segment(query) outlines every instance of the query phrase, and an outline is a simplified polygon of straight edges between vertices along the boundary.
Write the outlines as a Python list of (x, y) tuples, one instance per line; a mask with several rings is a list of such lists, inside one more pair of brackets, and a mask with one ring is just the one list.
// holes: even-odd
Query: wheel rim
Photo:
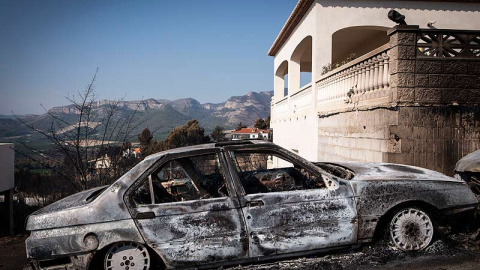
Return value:
[(412, 208), (408, 208), (397, 213), (393, 218), (390, 224), (390, 236), (396, 247), (402, 250), (421, 250), (428, 246), (432, 241), (434, 230), (432, 222), (428, 214), (420, 210)]
[(150, 260), (149, 254), (146, 248), (142, 245), (136, 243), (130, 242), (125, 243), (118, 243), (112, 246), (107, 252), (105, 258), (105, 269), (110, 269), (115, 270), (119, 269), (130, 270), (149, 270)]

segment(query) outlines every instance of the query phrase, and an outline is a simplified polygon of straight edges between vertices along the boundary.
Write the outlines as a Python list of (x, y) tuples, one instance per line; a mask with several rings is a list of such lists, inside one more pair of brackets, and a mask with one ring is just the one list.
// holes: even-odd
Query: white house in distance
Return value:
[[(424, 167), (451, 174), (456, 161), (468, 153), (480, 148), (478, 137), (480, 118), (480, 1), (429, 1), (343, 0), (299, 0), (267, 54), (274, 57), (274, 94), (271, 105), (271, 128), (275, 131), (274, 142), (299, 154), (309, 160), (325, 161), (347, 160), (402, 163)], [(407, 24), (398, 25), (386, 16), (392, 8), (404, 15)]]
[(243, 128), (239, 130), (236, 130), (232, 132), (232, 140), (257, 139), (259, 139), (268, 140), (269, 136), (269, 131), (267, 130), (260, 129), (253, 127), (255, 128)]

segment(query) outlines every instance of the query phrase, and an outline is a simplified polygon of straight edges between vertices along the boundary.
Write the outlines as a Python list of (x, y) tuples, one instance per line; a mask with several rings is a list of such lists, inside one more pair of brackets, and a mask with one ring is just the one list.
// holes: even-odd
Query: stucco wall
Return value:
[(318, 138), (316, 129), (317, 125), (317, 118), (314, 111), (310, 107), (310, 110), (305, 110), (283, 116), (277, 117), (271, 120), (271, 125), (274, 131), (273, 136), (273, 142), (299, 154), (306, 159), (314, 161), (317, 157), (318, 152), (316, 147)]
[[(317, 120), (315, 108), (316, 91), (311, 91), (307, 104), (302, 108), (298, 108), (294, 113), (294, 106), (292, 100), (287, 100), (288, 112), (281, 114), (275, 114), (272, 106), (271, 121), (271, 126), (274, 131), (273, 138), (273, 142), (293, 151), (297, 151), (303, 157), (310, 160), (317, 160), (317, 152), (316, 146), (318, 138), (317, 133)], [(308, 36), (312, 36), (312, 44), (315, 44), (315, 28), (316, 22), (314, 9), (314, 5), (312, 5), (295, 31), (289, 38), (285, 45), (278, 53), (274, 61), (274, 74), (281, 63), (286, 60), (289, 61), (289, 76), (288, 80), (289, 84), (289, 95), (299, 91), (299, 75), (296, 79), (292, 76), (294, 68), (291, 59), (292, 55), (298, 44)], [(283, 85), (280, 87), (274, 85), (275, 89), (274, 100), (279, 101), (283, 96)], [(312, 74), (316, 73), (316, 65), (312, 62)], [(313, 48), (312, 53), (312, 59), (316, 59), (316, 52)], [(312, 81), (317, 79), (313, 76)]]

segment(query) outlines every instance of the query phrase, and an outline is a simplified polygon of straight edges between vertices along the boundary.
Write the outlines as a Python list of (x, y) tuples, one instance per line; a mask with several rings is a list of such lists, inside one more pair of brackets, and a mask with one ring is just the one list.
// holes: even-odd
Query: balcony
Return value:
[(297, 92), (272, 102), (273, 117), (294, 113), (314, 106), (316, 112), (320, 117), (338, 113), (359, 110), (368, 110), (376, 108), (392, 108), (400, 106), (450, 106), (480, 104), (480, 39), (480, 31), (428, 29), (420, 29), (414, 26), (408, 26), (404, 28), (394, 28), (389, 31), (390, 42), (352, 61), (321, 76), (315, 83), (304, 86)]
[(389, 63), (390, 56), (388, 52), (390, 48), (389, 44), (386, 44), (361, 57), (325, 74), (316, 82), (317, 96), (317, 109), (320, 114), (327, 114), (347, 110), (352, 110), (359, 107), (363, 107), (388, 102), (391, 93), (389, 85), (390, 72)]

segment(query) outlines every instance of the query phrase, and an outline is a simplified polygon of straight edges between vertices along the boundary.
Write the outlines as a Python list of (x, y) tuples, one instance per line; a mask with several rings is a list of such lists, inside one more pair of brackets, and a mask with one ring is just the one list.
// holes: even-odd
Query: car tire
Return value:
[(390, 239), (397, 248), (404, 251), (416, 251), (424, 249), (432, 243), (435, 230), (433, 220), (427, 212), (418, 208), (404, 208), (394, 213), (389, 225), (389, 231)]
[(149, 270), (151, 261), (150, 259), (150, 255), (146, 247), (138, 243), (132, 242), (121, 242), (113, 245), (109, 248), (105, 255), (104, 264), (104, 269), (109, 270), (123, 269), (128, 270)]

